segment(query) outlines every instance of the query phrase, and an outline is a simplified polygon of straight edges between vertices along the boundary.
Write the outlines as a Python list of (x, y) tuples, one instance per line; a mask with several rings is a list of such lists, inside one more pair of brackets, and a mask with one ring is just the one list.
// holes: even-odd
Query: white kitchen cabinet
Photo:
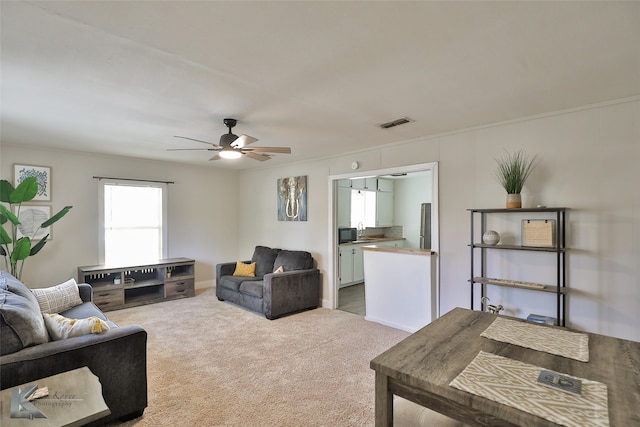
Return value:
[(359, 283), (364, 281), (364, 265), (362, 245), (354, 245), (353, 258), (353, 283)]
[(351, 180), (351, 188), (355, 190), (363, 190), (365, 186), (365, 179), (363, 178), (361, 179), (355, 179)]
[(364, 282), (364, 262), (363, 247), (369, 245), (393, 247), (404, 247), (404, 239), (393, 240), (373, 241), (357, 244), (356, 243), (344, 244), (339, 246), (339, 286), (341, 287)]
[[(348, 196), (346, 193), (346, 187), (343, 188), (341, 182), (346, 180), (339, 180), (338, 197), (338, 222), (339, 226), (357, 226), (361, 223), (365, 227), (390, 227), (394, 225), (394, 194), (393, 192), (394, 184), (393, 180), (372, 178), (362, 178), (349, 181), (351, 184), (351, 192)], [(351, 207), (349, 223), (346, 220), (346, 210), (343, 209), (348, 198)]]
[(376, 204), (375, 227), (389, 227), (394, 225), (394, 217), (393, 213), (394, 207), (393, 201), (394, 197), (393, 192), (386, 192), (380, 191), (376, 193)]
[(377, 182), (377, 191), (386, 192), (393, 192), (394, 186), (394, 181), (389, 179), (378, 179)]
[(353, 245), (345, 245), (339, 247), (339, 278), (341, 287), (345, 285), (353, 282), (353, 262), (354, 256)]
[(348, 244), (339, 246), (339, 275), (340, 273), (339, 281), (340, 287), (352, 284), (364, 282), (364, 267), (362, 246), (365, 244)]
[(355, 179), (351, 180), (351, 188), (358, 190), (377, 191), (377, 178), (362, 178), (360, 179)]
[(378, 192), (363, 190), (351, 190), (351, 225), (355, 226), (360, 222), (366, 227), (389, 227), (394, 225), (394, 197), (393, 192)]
[(351, 221), (351, 187), (343, 187), (339, 186), (337, 196), (337, 221), (338, 227), (350, 227)]

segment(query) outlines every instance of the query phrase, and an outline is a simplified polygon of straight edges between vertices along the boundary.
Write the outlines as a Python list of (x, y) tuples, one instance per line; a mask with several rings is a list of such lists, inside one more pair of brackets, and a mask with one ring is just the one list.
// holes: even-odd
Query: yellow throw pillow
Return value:
[(83, 319), (75, 319), (67, 318), (59, 314), (55, 314), (43, 313), (43, 318), (51, 339), (55, 341), (94, 333), (98, 334), (106, 331), (110, 329), (109, 325), (103, 320), (95, 316)]
[(233, 276), (255, 277), (256, 262), (248, 264), (241, 261), (237, 261), (235, 270)]

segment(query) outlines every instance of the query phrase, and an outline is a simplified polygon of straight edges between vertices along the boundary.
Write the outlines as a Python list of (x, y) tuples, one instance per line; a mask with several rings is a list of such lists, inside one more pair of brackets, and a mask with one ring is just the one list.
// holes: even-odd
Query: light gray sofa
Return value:
[[(251, 260), (244, 263), (256, 262), (255, 277), (239, 276), (233, 276), (236, 266), (236, 262), (221, 263), (216, 265), (216, 295), (219, 300), (231, 302), (264, 314), (266, 318), (271, 320), (286, 315), (318, 307), (320, 295), (320, 272), (314, 265), (313, 257), (309, 252), (284, 250), (262, 246), (256, 246)], [(284, 272), (273, 273), (281, 266)]]
[(100, 334), (92, 334), (55, 341), (50, 341), (36, 298), (26, 286), (7, 272), (0, 271), (0, 389), (4, 390), (22, 384), (34, 382), (39, 379), (86, 366), (99, 378), (102, 388), (104, 401), (111, 411), (110, 415), (90, 425), (99, 425), (115, 419), (125, 420), (141, 416), (147, 405), (147, 387), (146, 352), (147, 333), (142, 327), (133, 325), (120, 327), (109, 320), (92, 302), (92, 290), (89, 284), (78, 284), (79, 292), (83, 303), (61, 313), (65, 317), (78, 319), (96, 316), (106, 321), (111, 329)]

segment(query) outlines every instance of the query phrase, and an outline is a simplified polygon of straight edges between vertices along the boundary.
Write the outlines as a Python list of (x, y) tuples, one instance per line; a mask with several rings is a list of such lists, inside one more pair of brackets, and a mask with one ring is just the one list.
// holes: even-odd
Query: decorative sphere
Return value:
[(485, 244), (490, 245), (497, 245), (500, 240), (500, 234), (493, 230), (487, 230), (483, 235), (482, 239)]

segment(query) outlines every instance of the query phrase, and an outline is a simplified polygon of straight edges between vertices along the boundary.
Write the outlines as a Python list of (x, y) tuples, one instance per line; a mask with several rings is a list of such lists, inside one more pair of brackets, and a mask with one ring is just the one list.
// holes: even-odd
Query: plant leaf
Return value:
[(34, 256), (35, 255), (43, 248), (47, 241), (47, 239), (49, 236), (49, 234), (47, 234), (44, 238), (40, 240), (37, 244), (30, 249), (30, 256)]
[(7, 219), (11, 221), (14, 225), (19, 225), (20, 223), (19, 218), (3, 205), (0, 205), (0, 216), (2, 220), (1, 223), (5, 223)]
[(22, 237), (15, 242), (13, 250), (11, 254), (11, 263), (17, 263), (17, 261), (23, 260), (29, 257), (31, 247), (31, 243), (30, 238), (26, 237)]
[[(13, 242), (11, 238), (8, 234), (4, 228), (5, 227), (0, 227), (0, 244), (4, 244), (5, 245)], [(7, 254), (2, 254), (5, 255)]]
[(23, 202), (32, 200), (37, 194), (38, 190), (38, 185), (37, 181), (35, 177), (28, 177), (23, 180), (9, 196), (9, 202), (13, 204), (18, 204)]
[(0, 180), (0, 202), (10, 203), (10, 196), (13, 192), (15, 190), (13, 186), (9, 181), (5, 180)]
[(68, 212), (72, 207), (73, 206), (66, 206), (61, 210), (53, 216), (46, 221), (41, 224), (40, 228), (45, 228), (49, 226), (57, 221), (67, 214)]
[(4, 248), (1, 245), (0, 248), (0, 254), (1, 256), (5, 256), (7, 255)]
[(496, 160), (498, 167), (495, 174), (499, 182), (508, 194), (520, 194), (525, 182), (529, 176), (535, 165), (536, 156), (534, 155), (530, 160), (522, 149), (512, 154), (506, 151), (506, 155)]

